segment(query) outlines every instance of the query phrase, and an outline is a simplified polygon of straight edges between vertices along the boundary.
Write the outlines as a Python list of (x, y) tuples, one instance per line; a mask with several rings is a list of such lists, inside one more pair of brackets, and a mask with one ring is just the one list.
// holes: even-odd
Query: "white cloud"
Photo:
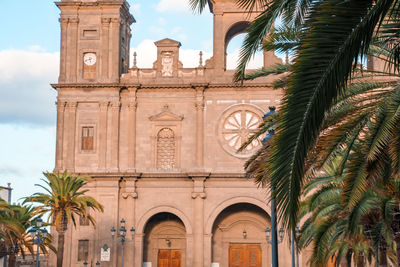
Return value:
[(33, 46), (26, 50), (16, 50), (12, 49), (0, 51), (0, 123), (15, 123), (42, 124), (53, 124), (55, 121), (55, 100), (56, 92), (50, 87), (49, 83), (56, 82), (58, 73), (59, 57), (59, 53), (49, 53), (43, 52), (43, 49), (38, 46)]
[(134, 4), (132, 5), (131, 5), (130, 9), (130, 13), (134, 15), (134, 16), (141, 15), (141, 5), (139, 4)]
[[(227, 64), (227, 69), (233, 70), (231, 69), (236, 69), (237, 66), (239, 61), (240, 49), (235, 49), (233, 52), (229, 53), (228, 52), (226, 64)], [(258, 52), (250, 61), (247, 65), (247, 69), (257, 69), (262, 67), (263, 65), (263, 56), (262, 52)]]
[(189, 1), (185, 0), (160, 0), (156, 6), (156, 10), (160, 12), (174, 12), (183, 13), (192, 14), (192, 12), (189, 5)]
[[(153, 40), (148, 39), (141, 42), (138, 46), (131, 49), (133, 55), (134, 50), (137, 54), (137, 66), (140, 68), (153, 68), (153, 62), (156, 61), (157, 51), (156, 47)], [(180, 57), (180, 61), (181, 61), (184, 67), (197, 67), (199, 64), (199, 54), (200, 50), (184, 49), (181, 48), (179, 52)], [(205, 64), (205, 61), (211, 57), (211, 53), (203, 51), (203, 64)], [(132, 63), (132, 58), (131, 61)]]
[(0, 185), (4, 187), (8, 181), (13, 189), (12, 194), (12, 201), (14, 202), (39, 190), (40, 189), (33, 184), (42, 183), (40, 180), (43, 171), (51, 171), (54, 167), (55, 143), (56, 130), (54, 126), (31, 127), (26, 125), (6, 124), (0, 124), (0, 134), (1, 146), (3, 153), (0, 154)]

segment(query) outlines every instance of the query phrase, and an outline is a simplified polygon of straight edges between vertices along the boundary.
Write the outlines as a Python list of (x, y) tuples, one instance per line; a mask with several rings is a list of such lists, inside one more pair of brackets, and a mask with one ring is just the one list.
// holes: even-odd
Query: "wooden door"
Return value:
[(168, 250), (159, 250), (158, 257), (158, 267), (181, 267), (181, 251), (179, 250), (172, 250), (166, 249)]
[(261, 267), (262, 256), (261, 253), (261, 249), (260, 245), (256, 244), (232, 244), (230, 245), (229, 256), (229, 267)]

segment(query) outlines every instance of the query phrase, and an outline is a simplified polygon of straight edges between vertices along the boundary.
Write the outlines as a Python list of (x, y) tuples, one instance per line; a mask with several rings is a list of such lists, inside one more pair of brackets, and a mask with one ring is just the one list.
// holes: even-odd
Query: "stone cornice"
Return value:
[(138, 178), (136, 179), (143, 178), (161, 178), (159, 179), (168, 178), (186, 178), (190, 179), (200, 177), (213, 179), (217, 178), (218, 179), (226, 178), (237, 179), (237, 178), (241, 179), (243, 178), (247, 180), (252, 180), (248, 178), (247, 179), (244, 173), (223, 173), (201, 172), (194, 172), (184, 173), (170, 172), (172, 173), (164, 172), (148, 172), (144, 173), (136, 172), (99, 172), (91, 173), (86, 172), (82, 173), (75, 173), (76, 175), (95, 178)]
[(163, 88), (161, 89), (169, 88), (174, 89), (179, 88), (194, 89), (200, 86), (204, 86), (204, 88), (249, 88), (272, 87), (272, 84), (268, 83), (246, 83), (248, 84), (232, 83), (208, 84), (209, 83), (193, 84), (149, 84), (127, 83), (60, 83), (51, 85), (54, 89), (71, 88), (127, 88), (148, 89), (152, 89)]

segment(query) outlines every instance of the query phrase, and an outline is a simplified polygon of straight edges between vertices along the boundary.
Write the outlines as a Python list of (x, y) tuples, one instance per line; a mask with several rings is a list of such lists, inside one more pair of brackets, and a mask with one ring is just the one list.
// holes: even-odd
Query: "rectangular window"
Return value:
[(82, 143), (81, 148), (82, 150), (89, 151), (94, 150), (94, 127), (82, 127)]
[(86, 261), (88, 260), (89, 250), (89, 240), (79, 240), (78, 243), (78, 261)]

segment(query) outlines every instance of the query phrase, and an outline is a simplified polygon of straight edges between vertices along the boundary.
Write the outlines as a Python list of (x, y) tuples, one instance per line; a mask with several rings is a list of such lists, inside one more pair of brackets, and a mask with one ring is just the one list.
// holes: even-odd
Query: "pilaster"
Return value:
[(128, 143), (128, 169), (126, 169), (130, 172), (135, 171), (136, 163), (135, 164), (136, 158), (136, 153), (135, 149), (136, 145), (136, 121), (137, 99), (137, 89), (136, 87), (134, 88), (129, 88), (130, 96), (130, 98), (128, 106), (128, 134), (129, 138)]
[(65, 132), (64, 133), (66, 138), (64, 139), (65, 143), (63, 143), (63, 148), (66, 152), (65, 163), (65, 169), (69, 171), (70, 172), (74, 172), (75, 166), (75, 137), (77, 129), (76, 124), (76, 112), (78, 104), (77, 102), (67, 102), (65, 107), (66, 117), (66, 123), (64, 128)]
[(199, 174), (201, 175), (194, 174), (196, 175), (190, 175), (193, 181), (193, 189), (192, 193), (193, 205), (193, 238), (193, 250), (194, 254), (193, 261), (193, 267), (204, 267), (204, 200), (206, 197), (206, 195), (204, 183), (208, 175)]
[(59, 20), (61, 28), (61, 38), (60, 45), (61, 43), (60, 52), (60, 67), (59, 82), (65, 82), (66, 76), (66, 63), (67, 47), (67, 43), (68, 35), (67, 37), (68, 25), (68, 19), (66, 18), (60, 18)]
[(119, 146), (119, 126), (120, 106), (120, 102), (110, 102), (108, 110), (108, 120), (107, 127), (110, 131), (107, 131), (107, 152), (106, 156), (107, 160), (106, 161), (108, 164), (107, 168), (112, 172), (114, 171), (118, 171), (119, 167), (118, 162), (119, 152), (118, 154)]
[(119, 63), (120, 57), (120, 29), (121, 19), (119, 18), (111, 18), (110, 29), (110, 35), (109, 33), (110, 38), (109, 57), (112, 60), (109, 60), (109, 67), (111, 71), (111, 80), (114, 82), (118, 82), (119, 78), (120, 70), (120, 61)]
[(206, 86), (204, 85), (193, 85), (196, 91), (196, 98), (195, 102), (196, 112), (196, 167), (199, 168), (204, 168), (204, 113), (204, 109), (205, 105), (204, 100), (204, 93)]
[(127, 178), (123, 178), (120, 182), (120, 197), (119, 218), (119, 222), (123, 218), (125, 219), (127, 232), (126, 238), (124, 260), (124, 265), (128, 265), (134, 263), (135, 242), (134, 244), (135, 235), (132, 240), (132, 236), (130, 232), (131, 227), (135, 227), (135, 207), (137, 196), (136, 189), (136, 185), (137, 177)]
[(76, 18), (69, 18), (68, 23), (68, 45), (70, 53), (71, 54), (67, 54), (67, 59), (66, 57), (67, 65), (67, 69), (69, 72), (67, 71), (67, 75), (66, 75), (68, 82), (76, 82), (77, 80), (77, 61), (79, 57), (78, 52), (77, 46), (78, 44), (78, 26), (79, 20), (76, 16)]
[(100, 102), (99, 105), (99, 158), (99, 171), (104, 172), (106, 168), (106, 164), (107, 144), (107, 137), (109, 129), (108, 126), (107, 120), (108, 114), (108, 110), (109, 102)]
[(223, 12), (221, 11), (214, 11), (214, 33), (213, 37), (214, 43), (213, 56), (213, 60), (215, 68), (215, 71), (219, 72), (223, 72), (225, 68), (225, 56), (224, 37), (225, 35), (223, 31)]
[(110, 43), (109, 36), (109, 30), (110, 26), (111, 18), (101, 18), (102, 34), (102, 50), (101, 71), (101, 79), (103, 82), (108, 80), (110, 76), (109, 75), (109, 70), (110, 72), (109, 65), (109, 47)]
[(62, 170), (63, 166), (63, 140), (64, 136), (63, 132), (64, 126), (64, 117), (65, 105), (66, 103), (62, 101), (59, 101), (55, 104), (57, 104), (57, 131), (56, 138), (57, 136), (56, 149), (56, 163), (55, 170), (58, 171)]

